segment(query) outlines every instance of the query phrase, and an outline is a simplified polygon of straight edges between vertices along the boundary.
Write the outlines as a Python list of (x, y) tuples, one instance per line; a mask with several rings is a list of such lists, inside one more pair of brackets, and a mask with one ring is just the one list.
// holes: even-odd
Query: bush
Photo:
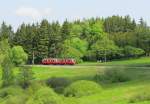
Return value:
[(27, 96), (23, 95), (21, 95), (11, 96), (13, 95), (7, 97), (7, 99), (2, 103), (5, 104), (26, 104)]
[(141, 56), (145, 54), (145, 51), (142, 49), (130, 46), (125, 46), (124, 51), (125, 56), (128, 57), (136, 57)]
[(27, 104), (62, 104), (62, 101), (60, 97), (50, 88), (46, 87), (44, 87), (40, 88), (34, 95), (33, 98), (31, 98), (28, 102), (27, 100)]
[(19, 65), (24, 65), (26, 62), (28, 58), (27, 52), (26, 54), (22, 46), (15, 46), (11, 49), (12, 55), (12, 60), (14, 64), (18, 66)]
[(24, 66), (20, 67), (20, 68), (18, 76), (18, 79), (17, 80), (20, 86), (25, 89), (25, 88), (29, 87), (29, 84), (30, 86), (32, 79), (33, 81), (33, 74), (34, 74), (32, 70), (31, 71), (30, 67), (26, 66)]
[(7, 87), (0, 90), (0, 97), (3, 98), (7, 97), (8, 96), (13, 96), (20, 95), (24, 94), (24, 90), (17, 86), (9, 86), (11, 87)]
[(150, 101), (150, 90), (148, 91), (143, 91), (139, 93), (134, 94), (129, 100), (129, 103), (134, 103), (146, 101)]
[(125, 82), (129, 80), (130, 80), (130, 78), (125, 71), (126, 70), (120, 69), (121, 70), (115, 69), (109, 69), (105, 70), (103, 74), (96, 75), (95, 78), (98, 82), (99, 80), (105, 82), (115, 83), (120, 82)]
[(3, 104), (25, 104), (26, 100), (28, 97), (25, 95), (24, 90), (17, 86), (9, 86), (11, 87), (7, 87), (0, 90), (0, 96), (2, 99), (6, 99), (3, 101)]
[(82, 81), (78, 81), (73, 83), (65, 89), (64, 94), (66, 96), (76, 97), (80, 97), (89, 95), (97, 93), (102, 91), (102, 89), (97, 83), (90, 81), (80, 80)]
[(33, 81), (31, 84), (26, 90), (29, 96), (30, 94), (32, 96), (33, 95), (40, 89), (44, 86), (46, 86), (45, 83), (43, 83), (39, 81), (35, 82), (37, 81)]
[(53, 77), (48, 79), (47, 78), (46, 83), (47, 85), (52, 88), (58, 93), (62, 93), (65, 87), (69, 85), (71, 82), (69, 79), (65, 78), (57, 78)]

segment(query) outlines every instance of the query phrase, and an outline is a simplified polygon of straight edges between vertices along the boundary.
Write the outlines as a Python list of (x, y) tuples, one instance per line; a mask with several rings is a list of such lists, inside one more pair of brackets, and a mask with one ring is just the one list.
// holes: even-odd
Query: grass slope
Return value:
[[(35, 76), (34, 76), (36, 80), (43, 80), (52, 77), (66, 77), (73, 80), (92, 80), (94, 76), (98, 73), (102, 73), (105, 69), (106, 70), (113, 68), (120, 70), (125, 69), (127, 74), (131, 76), (131, 81), (123, 83), (107, 84), (102, 83), (103, 91), (102, 93), (99, 93), (88, 96), (86, 96), (79, 98), (62, 97), (64, 100), (65, 104), (129, 104), (129, 98), (135, 93), (139, 92), (143, 90), (147, 91), (147, 88), (150, 88), (150, 67), (144, 67), (150, 65), (150, 59), (149, 57), (145, 57), (143, 58), (135, 59), (120, 61), (116, 61), (105, 63), (83, 63), (78, 65), (72, 66), (33, 66), (32, 69), (35, 74)], [(136, 104), (150, 104), (150, 101), (142, 101), (144, 102), (133, 103)], [(139, 65), (143, 67), (138, 67)]]
[[(129, 98), (133, 96), (133, 94), (134, 94), (142, 90), (148, 90), (146, 89), (150, 87), (150, 67), (145, 67), (145, 65), (148, 66), (150, 65), (150, 59), (149, 57), (145, 57), (143, 58), (135, 59), (120, 61), (109, 62), (104, 64), (102, 63), (85, 63), (75, 66), (49, 66), (43, 67), (35, 66), (34, 65), (33, 70), (35, 73), (35, 78), (39, 80), (44, 79), (55, 76), (56, 77), (66, 77), (72, 79), (89, 79), (91, 80), (94, 76), (96, 73), (100, 73), (104, 71), (105, 70), (113, 68), (118, 69), (118, 70), (125, 69), (127, 74), (129, 74), (131, 77), (131, 81), (123, 83), (109, 84), (102, 84), (103, 88), (103, 92), (101, 93), (96, 94), (79, 98), (64, 98), (66, 104), (93, 104), (129, 104)], [(142, 101), (144, 102), (133, 103), (136, 104), (150, 104), (150, 101)], [(139, 65), (144, 67), (138, 67)]]

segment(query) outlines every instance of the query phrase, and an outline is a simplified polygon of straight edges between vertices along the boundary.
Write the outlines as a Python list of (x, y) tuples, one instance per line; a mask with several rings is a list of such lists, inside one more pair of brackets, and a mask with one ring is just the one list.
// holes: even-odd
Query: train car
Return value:
[(76, 63), (77, 62), (73, 59), (64, 59), (50, 58), (46, 58), (42, 60), (42, 64), (45, 65), (75, 65)]

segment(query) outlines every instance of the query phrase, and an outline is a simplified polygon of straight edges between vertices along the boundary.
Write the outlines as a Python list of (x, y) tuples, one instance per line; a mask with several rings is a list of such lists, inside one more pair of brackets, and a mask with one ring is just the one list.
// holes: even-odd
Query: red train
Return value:
[(77, 62), (73, 59), (64, 59), (50, 58), (46, 58), (42, 60), (42, 64), (45, 65), (75, 65), (76, 63)]

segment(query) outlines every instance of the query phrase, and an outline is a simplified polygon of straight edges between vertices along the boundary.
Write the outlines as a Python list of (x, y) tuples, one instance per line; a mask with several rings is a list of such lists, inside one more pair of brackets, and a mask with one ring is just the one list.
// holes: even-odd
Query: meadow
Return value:
[[(148, 57), (143, 57), (145, 58), (126, 60), (120, 61), (116, 61), (105, 63), (91, 63), (93, 62), (83, 63), (78, 65), (72, 66), (33, 66), (32, 69), (33, 70), (35, 74), (35, 78), (38, 80), (43, 80), (52, 77), (65, 77), (73, 80), (94, 80), (94, 76), (98, 73), (103, 73), (104, 70), (114, 69), (121, 70), (125, 70), (125, 72), (129, 77), (130, 75), (131, 80), (126, 82), (112, 83), (105, 83), (101, 82), (100, 85), (102, 86), (103, 90), (103, 92), (88, 96), (86, 96), (79, 98), (64, 98), (66, 103), (68, 102), (68, 103), (87, 104), (92, 104), (90, 103), (97, 104), (128, 104), (130, 98), (138, 93), (140, 93), (140, 94), (144, 92), (150, 91), (150, 67), (148, 67), (150, 64), (150, 58)], [(135, 104), (149, 104), (150, 102), (149, 98), (148, 100), (145, 100), (134, 103)]]
[[(150, 104), (150, 66), (149, 68), (150, 62), (150, 58), (148, 57), (143, 57), (143, 58), (127, 60), (119, 61), (115, 61), (106, 63), (102, 63), (96, 62), (98, 63), (91, 62), (87, 62), (73, 66), (51, 66), (35, 65), (31, 66), (31, 68), (34, 73), (34, 78), (35, 82), (45, 82), (45, 80), (52, 78), (64, 78), (69, 79), (73, 83), (80, 80), (87, 80), (92, 81), (98, 83), (102, 88), (102, 90), (99, 94), (99, 92), (86, 96), (76, 97), (70, 96), (66, 97), (63, 93), (58, 93), (58, 94), (63, 100), (63, 104), (92, 104), (90, 103), (97, 104)], [(117, 71), (124, 70), (124, 74), (130, 77), (130, 80), (123, 82), (114, 82), (114, 83), (99, 81), (95, 80), (95, 76), (98, 74), (99, 75), (103, 74), (106, 70), (113, 70), (111, 69), (119, 70)], [(7, 103), (3, 103), (5, 99), (0, 99), (1, 104), (9, 104)], [(2, 93), (0, 90), (0, 97)], [(16, 73), (18, 72), (16, 67)], [(26, 103), (29, 104), (33, 104), (31, 103)], [(43, 103), (41, 104), (45, 104), (47, 103)]]

